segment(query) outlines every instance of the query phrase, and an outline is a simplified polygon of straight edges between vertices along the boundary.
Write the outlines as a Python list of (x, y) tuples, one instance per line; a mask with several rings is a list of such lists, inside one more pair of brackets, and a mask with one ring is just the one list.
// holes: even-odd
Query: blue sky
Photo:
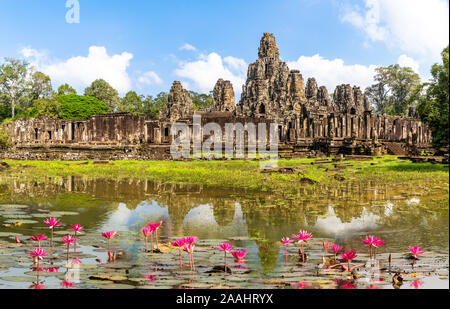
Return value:
[(50, 75), (55, 87), (66, 81), (81, 92), (94, 78), (104, 78), (122, 93), (132, 89), (143, 94), (156, 94), (161, 91), (168, 91), (173, 80), (180, 80), (191, 90), (205, 92), (211, 90), (219, 77), (231, 80), (238, 95), (246, 74), (248, 64), (255, 61), (260, 38), (265, 31), (275, 34), (282, 59), (292, 68), (300, 69), (305, 78), (314, 77), (332, 92), (337, 84), (349, 83), (367, 87), (372, 81), (374, 67), (398, 63), (413, 67), (425, 79), (429, 77), (430, 66), (439, 60), (439, 53), (448, 43), (448, 0), (375, 0), (353, 1), (315, 0), (240, 0), (216, 1), (184, 0), (160, 1), (78, 0), (80, 7), (80, 23), (66, 23), (66, 0), (0, 0), (0, 57), (24, 57), (39, 70)]

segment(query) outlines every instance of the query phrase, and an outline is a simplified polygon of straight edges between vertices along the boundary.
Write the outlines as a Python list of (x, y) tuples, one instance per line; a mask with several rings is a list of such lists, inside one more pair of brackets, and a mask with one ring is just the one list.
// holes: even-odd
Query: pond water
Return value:
[[(295, 192), (258, 193), (242, 190), (219, 190), (195, 186), (158, 184), (140, 180), (94, 180), (87, 177), (69, 177), (65, 178), (49, 178), (43, 183), (12, 180), (0, 186), (0, 288), (260, 288), (379, 288), (383, 289), (448, 288), (449, 223), (448, 186), (384, 185), (373, 183), (346, 183), (336, 187), (306, 185)], [(323, 241), (329, 241), (358, 252), (354, 263), (362, 265), (353, 276), (338, 269), (326, 269), (322, 267)], [(42, 245), (49, 254), (40, 263), (41, 271), (36, 271), (29, 252), (36, 244), (29, 240), (30, 236), (44, 233), (50, 238), (50, 231), (42, 221), (49, 217), (59, 217), (64, 225), (55, 229), (54, 246), (50, 249), (49, 240), (42, 241)], [(181, 270), (178, 249), (166, 245), (169, 240), (190, 235), (200, 237), (194, 252), (195, 272), (190, 271), (187, 253), (183, 252)], [(304, 246), (309, 261), (301, 263), (297, 245), (288, 248), (287, 253), (280, 241), (282, 237), (297, 233), (301, 228), (313, 233), (313, 238)], [(145, 245), (141, 230), (147, 222), (164, 221), (158, 234), (161, 253), (144, 252)], [(248, 250), (245, 263), (237, 263), (228, 255), (229, 274), (224, 272), (224, 254), (217, 249), (221, 242), (230, 242), (235, 248)], [(378, 250), (377, 261), (369, 263), (369, 250), (360, 240), (371, 233), (387, 242)], [(76, 247), (70, 246), (68, 260), (66, 249), (60, 239), (70, 231), (70, 224), (82, 224), (85, 233), (78, 236)], [(118, 230), (118, 236), (111, 241), (112, 251), (117, 252), (117, 260), (108, 263), (107, 244), (100, 232)], [(424, 246), (425, 254), (413, 265), (407, 254), (411, 245)], [(397, 271), (401, 272), (404, 285), (393, 287), (392, 278)], [(391, 253), (393, 259), (389, 270), (388, 258)], [(16, 244), (16, 236), (21, 240), (22, 244)], [(330, 250), (326, 259), (333, 259)]]

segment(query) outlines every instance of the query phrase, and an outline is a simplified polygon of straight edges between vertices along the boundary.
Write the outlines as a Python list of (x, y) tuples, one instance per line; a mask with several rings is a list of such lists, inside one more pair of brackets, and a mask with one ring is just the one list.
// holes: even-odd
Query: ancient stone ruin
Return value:
[(235, 96), (234, 92), (233, 87), (230, 81), (224, 81), (223, 79), (219, 79), (216, 84), (213, 91), (213, 103), (210, 111), (225, 112), (235, 112)]
[(191, 98), (180, 82), (175, 81), (170, 91), (167, 108), (161, 110), (158, 120), (148, 119), (144, 115), (120, 114), (98, 115), (89, 120), (22, 119), (10, 124), (12, 151), (1, 152), (0, 157), (39, 159), (51, 159), (55, 158), (70, 159), (98, 158), (117, 159), (137, 158), (144, 159), (170, 159), (169, 147), (172, 141), (171, 128), (175, 122), (188, 124), (192, 132), (194, 115), (198, 116), (203, 124), (214, 122), (224, 128), (226, 123), (275, 123), (279, 131), (279, 155), (283, 157), (296, 157), (345, 154), (379, 155), (384, 154), (416, 154), (425, 149), (429, 149), (431, 144), (431, 133), (427, 126), (418, 119), (417, 112), (411, 109), (408, 117), (377, 115), (372, 111), (369, 101), (359, 87), (344, 84), (337, 86), (331, 99), (327, 88), (319, 85), (313, 77), (305, 81), (299, 70), (290, 70), (282, 60), (273, 34), (264, 33), (258, 52), (258, 59), (249, 65), (247, 80), (243, 87), (240, 101), (235, 105), (235, 94), (231, 82), (219, 78), (213, 90), (213, 104), (209, 109), (202, 111), (195, 111)]

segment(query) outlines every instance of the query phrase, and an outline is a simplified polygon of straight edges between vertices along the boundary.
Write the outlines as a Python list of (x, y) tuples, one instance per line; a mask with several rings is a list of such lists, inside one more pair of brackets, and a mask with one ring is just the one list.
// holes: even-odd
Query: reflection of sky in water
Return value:
[[(225, 226), (220, 226), (216, 221), (213, 208), (210, 204), (200, 205), (190, 210), (184, 218), (183, 223), (183, 230), (218, 236), (248, 236), (248, 229), (243, 214), (240, 203), (236, 203), (234, 207), (234, 212), (233, 221), (229, 224)], [(139, 230), (149, 222), (155, 222), (161, 220), (165, 222), (171, 222), (168, 207), (160, 207), (156, 201), (144, 201), (132, 210), (128, 209), (124, 203), (120, 203), (115, 211), (113, 211), (101, 228), (101, 231), (117, 230), (118, 231), (135, 231)]]
[(190, 210), (183, 220), (183, 229), (192, 231), (193, 230), (197, 231), (198, 233), (219, 234), (226, 236), (248, 236), (248, 229), (243, 216), (241, 205), (235, 202), (235, 206), (233, 220), (229, 225), (224, 226), (220, 226), (215, 219), (213, 207), (209, 204), (199, 206)]
[(136, 230), (143, 226), (147, 223), (153, 221), (161, 220), (166, 221), (169, 217), (168, 207), (161, 207), (154, 201), (149, 202), (147, 201), (142, 201), (136, 208), (132, 210), (128, 209), (124, 203), (120, 203), (116, 211), (113, 212), (108, 219), (101, 228), (102, 231), (111, 230), (117, 230), (121, 231)]
[(394, 206), (391, 202), (388, 201), (385, 207), (384, 215), (388, 217), (389, 216), (392, 214)]
[(211, 231), (216, 232), (219, 230), (219, 226), (216, 221), (214, 215), (213, 209), (211, 205), (207, 204), (208, 205), (201, 205), (191, 209), (185, 217), (183, 221), (183, 229), (194, 229), (200, 231)]
[(420, 203), (420, 199), (416, 198), (413, 198), (407, 201), (408, 206), (409, 205), (414, 204), (418, 204)]
[(314, 228), (328, 235), (341, 236), (345, 236), (357, 232), (363, 231), (374, 230), (378, 228), (377, 222), (380, 218), (380, 217), (369, 212), (364, 208), (360, 217), (358, 218), (353, 218), (351, 222), (342, 222), (336, 215), (333, 208), (330, 206), (328, 209), (328, 214), (326, 218), (318, 218), (314, 226)]

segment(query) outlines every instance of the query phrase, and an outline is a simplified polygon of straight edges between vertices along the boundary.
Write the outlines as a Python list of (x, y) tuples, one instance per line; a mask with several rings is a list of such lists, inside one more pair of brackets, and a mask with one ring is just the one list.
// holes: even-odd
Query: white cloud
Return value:
[(184, 45), (180, 47), (180, 50), (195, 51), (196, 51), (196, 49), (193, 45), (186, 43)]
[(158, 84), (162, 84), (163, 82), (163, 81), (156, 73), (152, 71), (149, 71), (144, 73), (138, 78), (138, 82), (142, 84), (149, 85)]
[(104, 79), (121, 94), (131, 90), (132, 85), (131, 80), (127, 72), (130, 62), (133, 57), (131, 53), (125, 52), (110, 56), (108, 54), (105, 47), (95, 46), (90, 46), (88, 57), (79, 56), (70, 58), (64, 61), (59, 60), (55, 61), (49, 61), (44, 53), (29, 48), (21, 49), (22, 56), (32, 59), (32, 64), (39, 70), (50, 76), (53, 82), (57, 84), (68, 83), (81, 92), (96, 79)]
[(306, 82), (308, 78), (313, 77), (315, 78), (319, 86), (325, 85), (330, 93), (333, 93), (337, 85), (344, 84), (348, 84), (360, 86), (363, 91), (368, 86), (373, 85), (373, 78), (375, 74), (376, 65), (372, 65), (366, 66), (357, 64), (353, 65), (346, 65), (342, 59), (327, 60), (317, 54), (310, 57), (306, 56), (302, 56), (296, 61), (288, 62), (289, 69), (296, 69), (300, 70)]
[(187, 81), (182, 81), (184, 85), (191, 85), (203, 93), (207, 93), (213, 89), (215, 84), (219, 78), (231, 81), (235, 92), (236, 98), (239, 98), (242, 90), (242, 86), (245, 82), (247, 65), (244, 60), (229, 56), (229, 57), (222, 58), (219, 54), (213, 52), (208, 55), (200, 55), (198, 60), (190, 62), (181, 62), (179, 68), (175, 70), (175, 74), (180, 77), (189, 80)]
[(434, 62), (440, 59), (440, 53), (449, 41), (449, 9), (447, 0), (429, 0), (425, 1), (421, 0), (365, 0), (365, 8), (354, 7), (346, 8), (341, 20), (349, 23), (365, 32), (369, 40), (373, 42), (381, 41), (391, 47), (423, 57), (431, 57)]
[(405, 67), (410, 67), (414, 71), (417, 73), (419, 73), (419, 63), (415, 60), (414, 59), (403, 54), (399, 57), (397, 62), (400, 66)]
[(46, 53), (42, 51), (38, 51), (29, 47), (25, 47), (20, 50), (20, 52), (24, 57), (29, 58), (33, 58), (38, 61), (42, 60), (46, 58)]

